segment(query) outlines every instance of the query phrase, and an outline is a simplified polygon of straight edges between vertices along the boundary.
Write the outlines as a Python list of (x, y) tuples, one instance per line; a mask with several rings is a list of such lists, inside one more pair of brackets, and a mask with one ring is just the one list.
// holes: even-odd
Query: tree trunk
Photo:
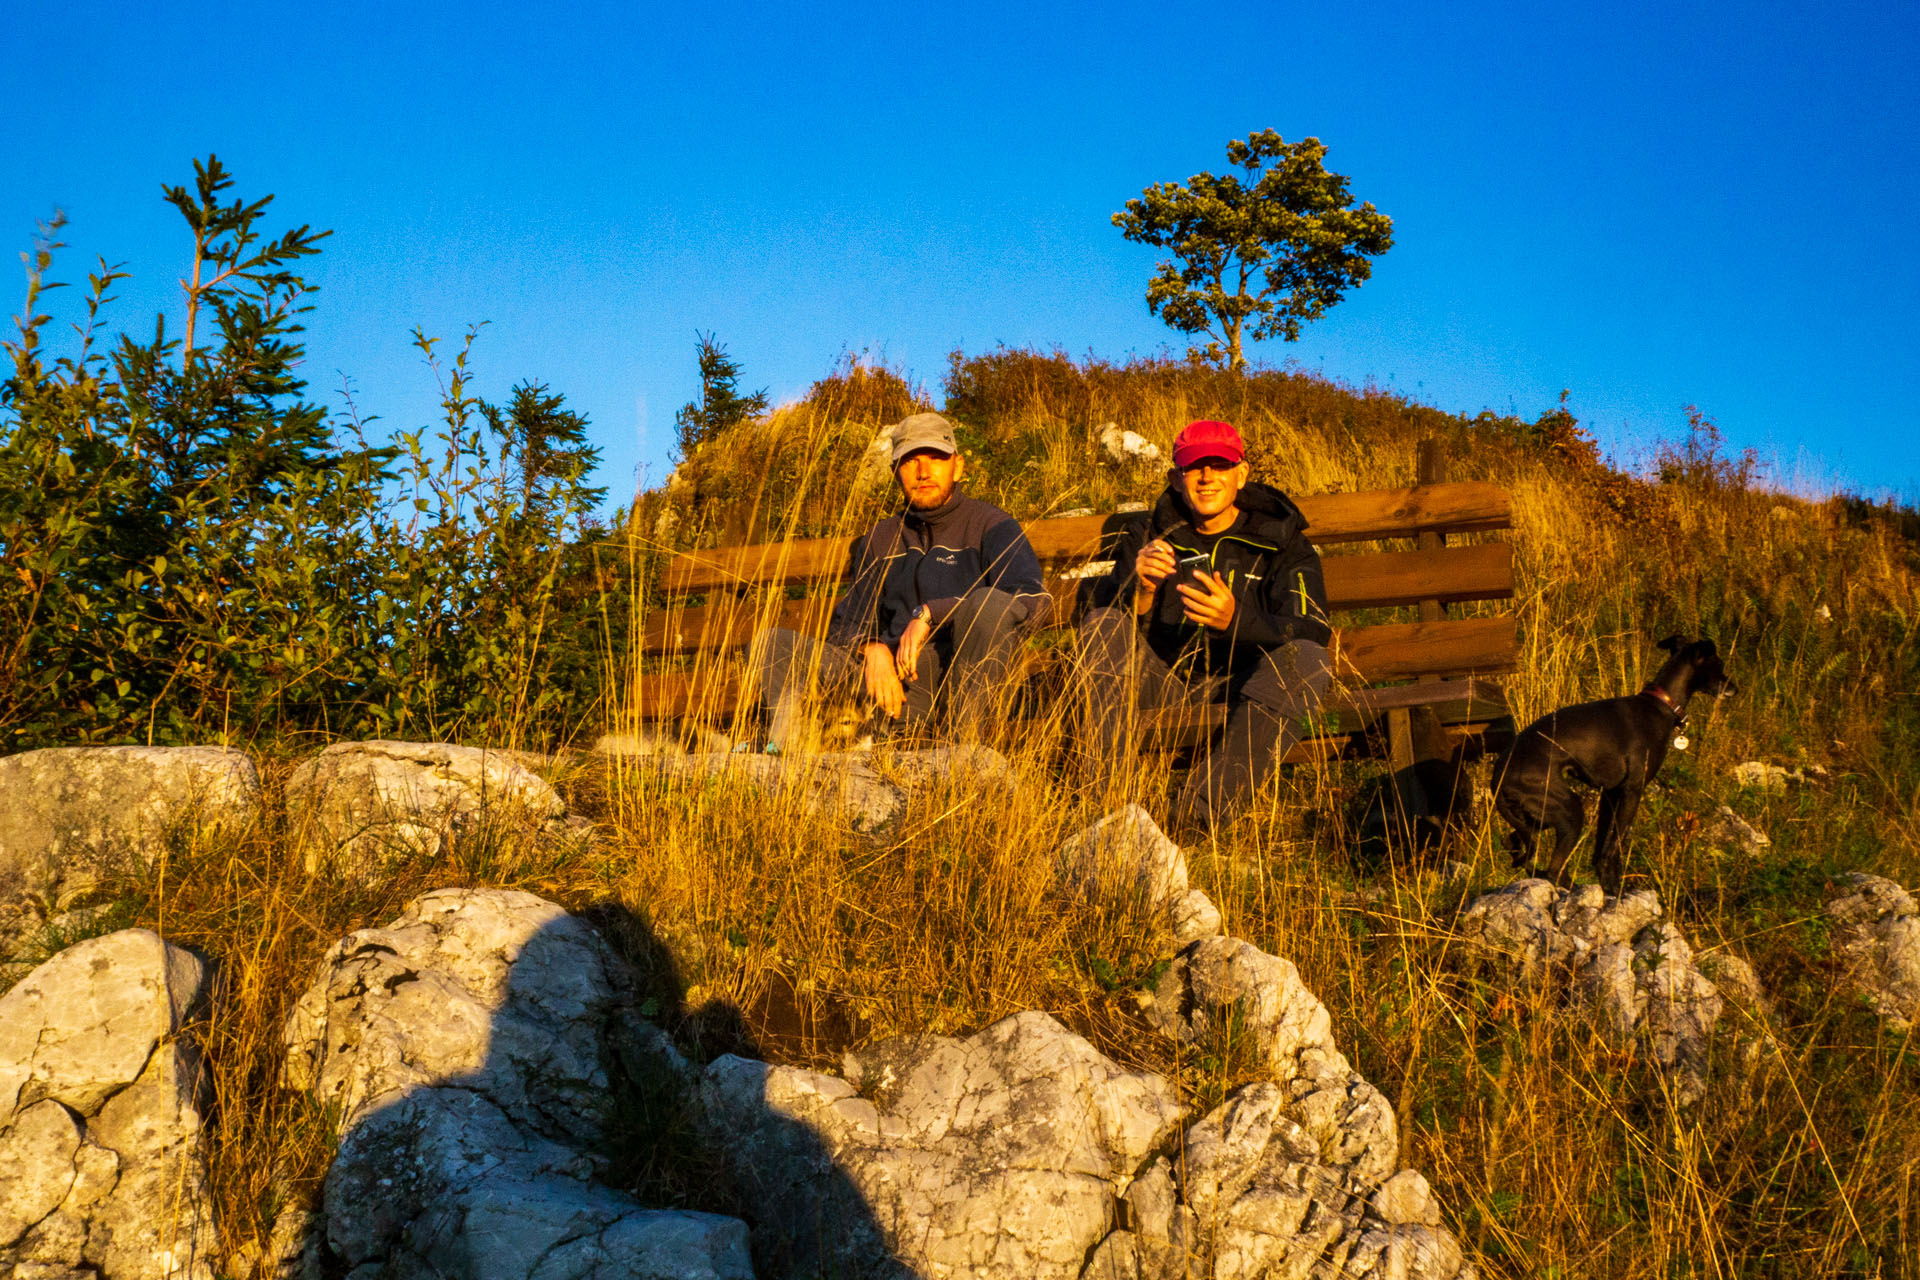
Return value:
[(1243, 354), (1241, 337), (1243, 321), (1237, 319), (1227, 323), (1225, 327), (1228, 341), (1228, 371), (1233, 372), (1242, 372), (1247, 364)]

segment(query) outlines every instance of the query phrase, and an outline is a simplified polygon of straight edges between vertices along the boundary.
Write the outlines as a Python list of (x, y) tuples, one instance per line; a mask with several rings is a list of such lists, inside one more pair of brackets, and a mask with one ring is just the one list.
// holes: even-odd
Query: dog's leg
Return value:
[(1618, 898), (1622, 890), (1625, 850), (1644, 787), (1636, 784), (1623, 784), (1602, 793), (1596, 824), (1595, 869), (1606, 896)]
[(1556, 778), (1549, 792), (1544, 814), (1554, 834), (1553, 851), (1545, 877), (1564, 890), (1571, 887), (1571, 878), (1567, 870), (1568, 863), (1585, 825), (1584, 801), (1563, 778)]
[(1531, 870), (1536, 850), (1539, 832), (1537, 828), (1516, 824), (1508, 836), (1507, 847), (1511, 864), (1517, 870)]

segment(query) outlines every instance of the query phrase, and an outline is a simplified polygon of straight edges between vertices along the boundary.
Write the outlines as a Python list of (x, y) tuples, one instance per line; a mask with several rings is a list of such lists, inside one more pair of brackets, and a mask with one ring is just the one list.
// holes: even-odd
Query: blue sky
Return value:
[(1390, 387), (1448, 410), (1540, 413), (1567, 387), (1574, 412), (1622, 457), (1683, 431), (1690, 402), (1776, 465), (1784, 482), (1920, 498), (1920, 254), (1912, 235), (1920, 193), (1919, 6), (1600, 6), (979, 5), (966, 8), (413, 5), (72, 4), (8, 22), (0, 36), (16, 122), (0, 142), (0, 224), (24, 250), (37, 217), (67, 211), (70, 279), (101, 253), (134, 271), (115, 314), (141, 333), (174, 295), (187, 241), (159, 186), (189, 180), (191, 158), (217, 151), (247, 195), (276, 194), (275, 219), (335, 230), (310, 274), (320, 285), (306, 372), (327, 399), (350, 376), (362, 411), (409, 429), (431, 420), (436, 387), (407, 340), (413, 325), (451, 339), (481, 320), (480, 391), (498, 397), (524, 377), (545, 381), (591, 418), (615, 501), (668, 469), (674, 410), (695, 392), (694, 331), (711, 329), (776, 400), (798, 395), (845, 350), (881, 355), (936, 387), (950, 349), (1032, 344), (1117, 358), (1187, 343), (1148, 315), (1142, 296), (1155, 251), (1123, 241), (1108, 217), (1146, 184), (1224, 168), (1225, 141), (1263, 128), (1322, 139), (1356, 195), (1395, 217), (1397, 242), (1367, 283), (1294, 344), (1262, 343), (1256, 357)]

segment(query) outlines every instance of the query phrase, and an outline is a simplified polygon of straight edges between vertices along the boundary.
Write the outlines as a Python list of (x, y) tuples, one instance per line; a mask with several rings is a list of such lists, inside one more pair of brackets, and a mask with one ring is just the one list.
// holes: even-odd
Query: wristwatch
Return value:
[(917, 619), (926, 623), (931, 628), (931, 619), (932, 615), (930, 605), (923, 603), (917, 610), (915, 615)]

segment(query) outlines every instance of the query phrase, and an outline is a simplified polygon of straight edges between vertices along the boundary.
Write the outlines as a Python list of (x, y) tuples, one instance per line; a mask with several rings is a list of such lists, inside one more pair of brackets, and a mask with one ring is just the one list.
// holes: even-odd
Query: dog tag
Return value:
[(1689, 747), (1689, 739), (1683, 734), (1676, 734), (1672, 741), (1672, 745), (1675, 749), (1684, 751)]

